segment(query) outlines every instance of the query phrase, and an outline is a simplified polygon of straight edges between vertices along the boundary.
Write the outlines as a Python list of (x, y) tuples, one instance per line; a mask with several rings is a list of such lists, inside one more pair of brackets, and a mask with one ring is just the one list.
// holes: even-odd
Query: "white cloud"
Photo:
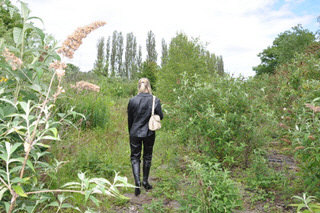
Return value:
[(44, 20), (46, 31), (54, 35), (60, 41), (67, 37), (76, 27), (88, 24), (97, 20), (102, 20), (107, 22), (106, 26), (94, 32), (85, 39), (83, 44), (76, 53), (73, 62), (85, 70), (91, 70), (96, 57), (96, 43), (98, 38), (111, 36), (113, 31), (117, 30), (126, 33), (133, 32), (136, 36), (140, 45), (144, 48), (147, 33), (150, 29), (156, 35), (159, 59), (161, 52), (160, 48), (162, 37), (168, 42), (180, 31), (185, 32), (188, 36), (199, 37), (204, 42), (209, 42), (208, 49), (213, 52), (224, 57), (226, 71), (237, 75), (241, 74), (245, 76), (254, 74), (251, 68), (260, 63), (256, 55), (271, 44), (276, 35), (296, 25), (309, 23), (314, 17), (306, 16), (298, 16), (289, 11), (293, 0), (287, 2), (277, 10), (272, 9), (277, 0), (226, 0), (222, 1), (214, 0), (164, 0), (160, 1), (150, 0), (119, 0), (115, 1), (93, 0), (88, 1), (80, 0), (26, 0), (34, 16), (40, 17)]

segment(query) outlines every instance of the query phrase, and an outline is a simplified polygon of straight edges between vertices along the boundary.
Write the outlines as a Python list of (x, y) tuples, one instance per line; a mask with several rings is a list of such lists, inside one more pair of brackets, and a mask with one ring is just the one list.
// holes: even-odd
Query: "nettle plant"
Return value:
[[(60, 49), (56, 51), (56, 42), (36, 27), (30, 22), (35, 17), (29, 17), (30, 11), (22, 1), (21, 10), (23, 21), (23, 28), (15, 27), (13, 31), (13, 39), (16, 46), (11, 46), (2, 38), (0, 42), (0, 143), (0, 210), (8, 212), (18, 212), (22, 211), (33, 212), (46, 208), (54, 208), (58, 213), (61, 209), (70, 208), (80, 211), (78, 207), (73, 206), (67, 202), (74, 193), (83, 195), (85, 202), (89, 200), (99, 206), (97, 195), (124, 197), (118, 191), (117, 187), (134, 187), (128, 183), (127, 179), (116, 174), (113, 183), (103, 178), (87, 178), (84, 172), (78, 174), (79, 181), (66, 183), (59, 189), (51, 189), (48, 179), (48, 174), (56, 173), (62, 162), (55, 160), (48, 160), (51, 156), (48, 150), (50, 141), (59, 141), (58, 127), (65, 123), (72, 124), (68, 117), (82, 115), (70, 110), (64, 113), (55, 113), (55, 102), (59, 95), (64, 91), (60, 84), (65, 73), (65, 65), (58, 54), (71, 58), (74, 52), (80, 45), (83, 38), (92, 31), (104, 25), (104, 22), (96, 22), (92, 24), (78, 29), (65, 41)], [(47, 75), (50, 79), (47, 85), (44, 80)], [(50, 161), (55, 162), (55, 165), (49, 165)]]

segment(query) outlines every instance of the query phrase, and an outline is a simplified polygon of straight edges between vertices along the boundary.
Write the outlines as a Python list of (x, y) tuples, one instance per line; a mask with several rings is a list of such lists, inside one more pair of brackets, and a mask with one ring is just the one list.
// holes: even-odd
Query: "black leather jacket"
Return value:
[[(145, 137), (153, 135), (156, 132), (149, 130), (148, 126), (148, 122), (151, 116), (152, 106), (153, 97), (151, 94), (145, 93), (140, 93), (134, 97), (130, 99), (127, 110), (128, 116), (128, 128), (130, 136), (139, 137)], [(159, 115), (162, 120), (163, 118), (163, 114), (162, 112), (160, 100), (156, 97), (155, 104), (155, 110), (154, 114), (155, 114)]]

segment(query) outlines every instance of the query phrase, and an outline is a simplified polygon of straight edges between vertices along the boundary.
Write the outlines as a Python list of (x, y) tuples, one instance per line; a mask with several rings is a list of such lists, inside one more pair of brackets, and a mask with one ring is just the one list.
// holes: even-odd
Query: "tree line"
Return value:
[[(158, 70), (162, 67), (164, 67), (168, 60), (169, 54), (170, 44), (168, 45), (164, 38), (161, 43), (161, 50), (160, 65), (157, 64), (158, 58), (158, 54), (156, 50), (156, 42), (155, 35), (151, 30), (147, 32), (146, 47), (146, 54), (145, 61), (143, 61), (142, 54), (142, 46), (138, 45), (136, 36), (132, 32), (128, 33), (124, 36), (124, 34), (116, 30), (111, 34), (113, 35), (106, 38), (102, 37), (97, 40), (97, 57), (94, 64), (93, 72), (108, 77), (119, 77), (128, 79), (132, 79), (136, 77), (147, 69), (150, 73), (149, 69)], [(224, 73), (224, 65), (222, 56), (217, 56), (207, 51), (202, 55), (206, 55), (206, 64), (213, 72)]]

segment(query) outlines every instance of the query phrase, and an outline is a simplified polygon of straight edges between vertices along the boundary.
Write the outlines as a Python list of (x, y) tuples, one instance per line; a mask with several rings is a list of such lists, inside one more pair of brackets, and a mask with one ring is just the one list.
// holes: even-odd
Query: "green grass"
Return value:
[[(79, 171), (87, 172), (87, 175), (112, 179), (116, 170), (121, 175), (127, 177), (130, 183), (134, 183), (131, 167), (130, 158), (130, 154), (129, 137), (127, 129), (127, 116), (126, 111), (128, 98), (115, 99), (114, 104), (110, 106), (110, 122), (105, 128), (79, 129), (76, 131), (72, 130), (65, 136), (63, 140), (52, 146), (52, 151), (58, 160), (67, 162), (59, 171), (54, 185), (59, 186), (69, 181), (73, 181)], [(178, 199), (180, 191), (179, 186), (184, 175), (179, 167), (182, 156), (180, 152), (182, 152), (171, 133), (163, 129), (157, 132), (150, 177), (151, 181), (154, 187), (152, 191), (152, 196), (158, 200), (165, 199), (173, 200)], [(109, 210), (115, 205), (120, 206), (126, 206), (128, 201), (110, 198), (105, 199), (100, 209)], [(149, 209), (148, 204), (144, 205), (146, 210), (155, 208), (159, 203), (153, 201)], [(76, 196), (75, 203), (82, 206), (83, 198)], [(121, 189), (121, 193), (134, 193), (133, 189)]]

